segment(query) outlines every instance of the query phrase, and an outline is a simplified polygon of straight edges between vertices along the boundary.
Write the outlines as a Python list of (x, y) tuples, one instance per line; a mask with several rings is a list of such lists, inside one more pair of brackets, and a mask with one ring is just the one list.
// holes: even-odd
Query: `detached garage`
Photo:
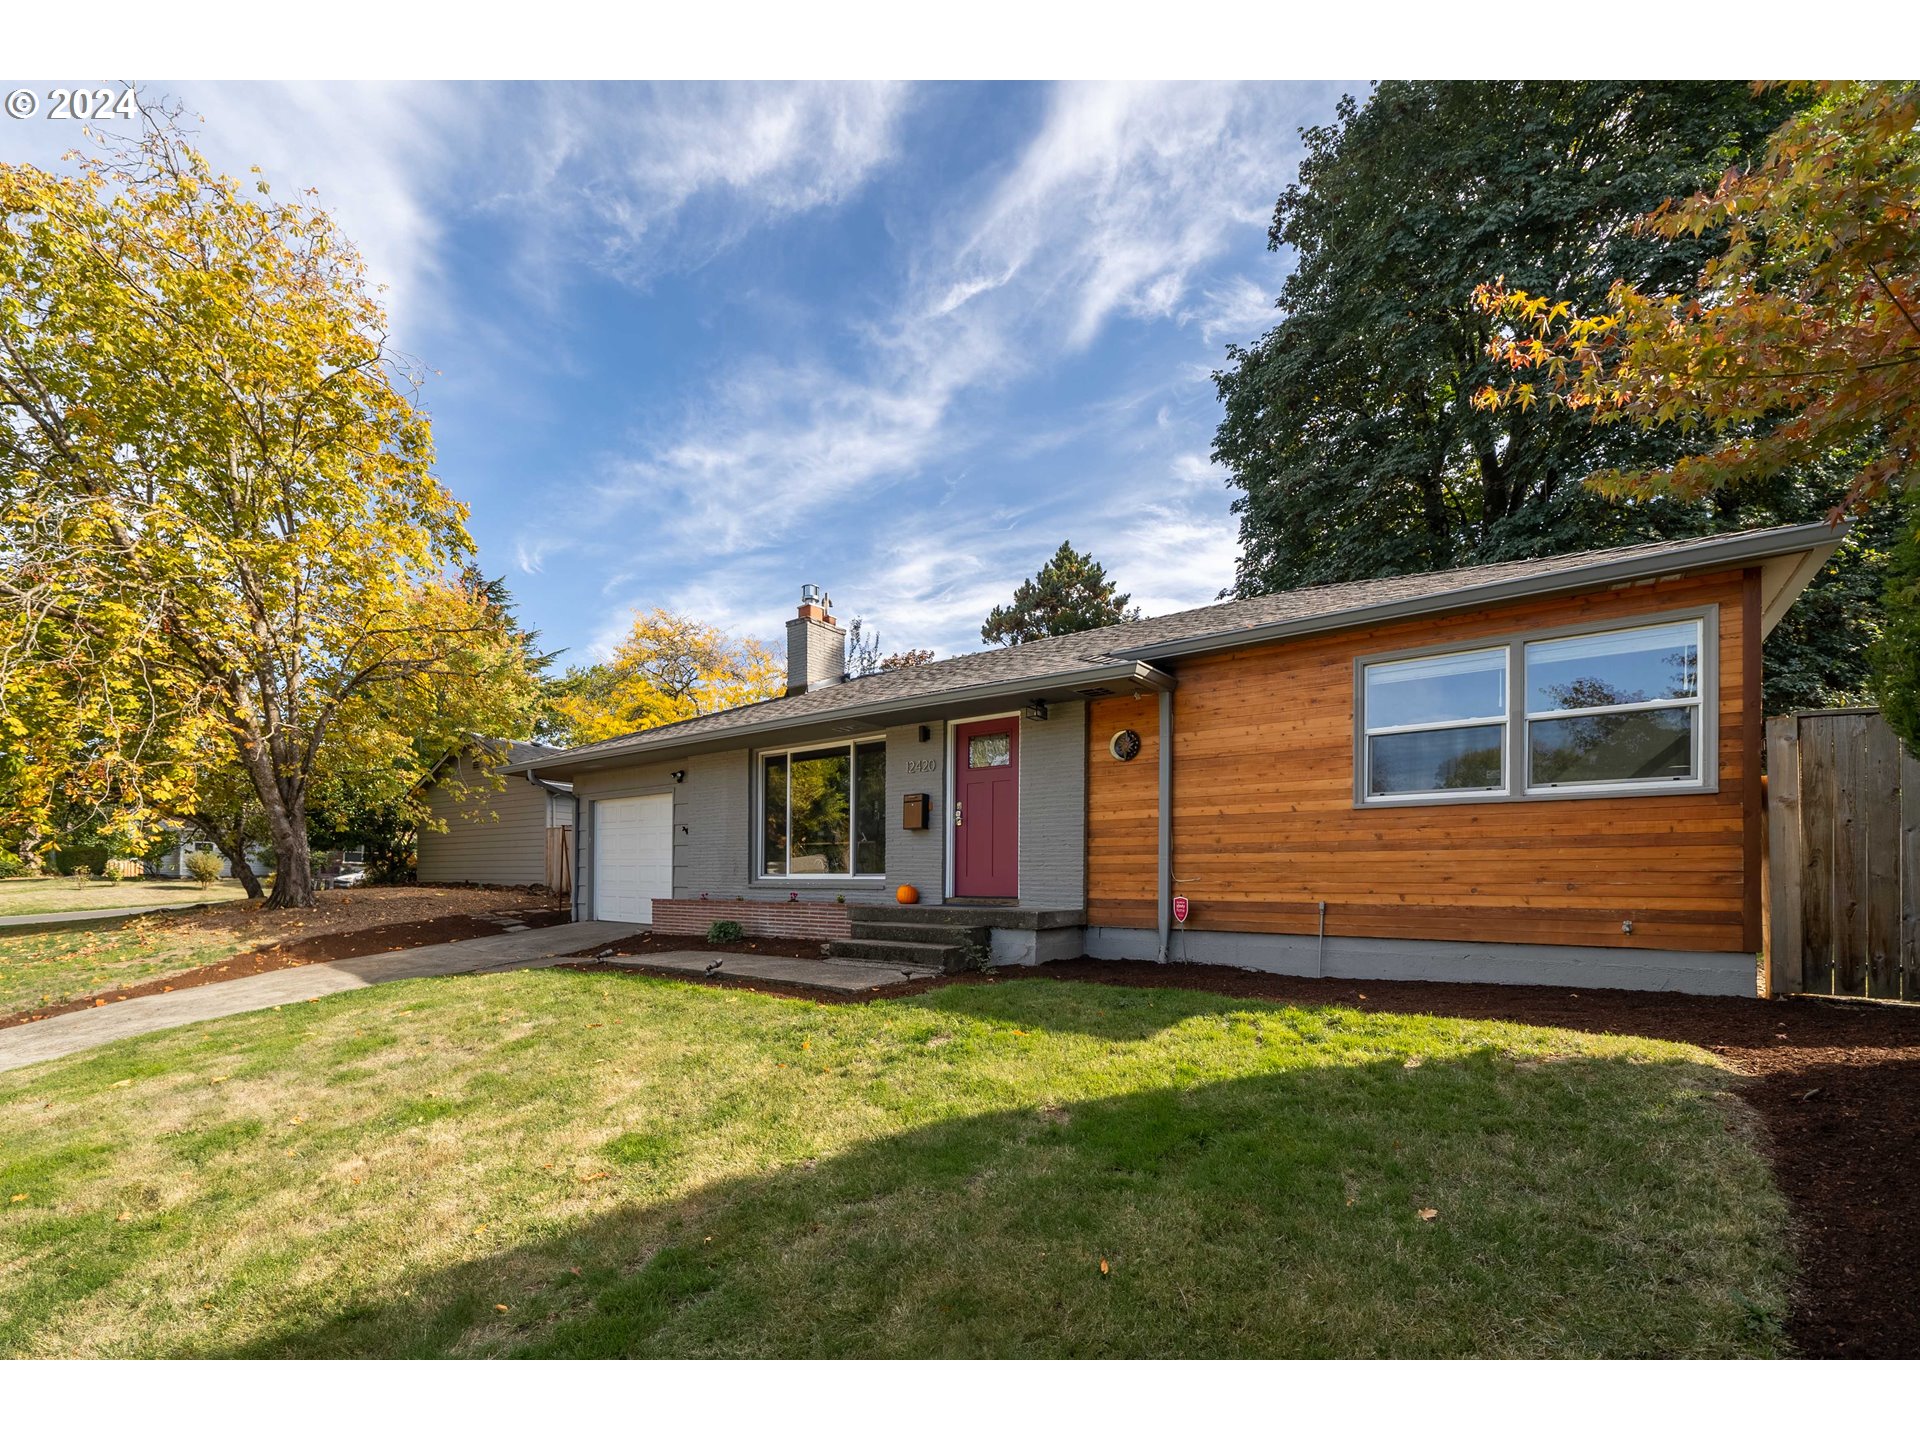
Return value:
[(593, 919), (653, 923), (653, 901), (673, 896), (673, 795), (655, 794), (595, 801), (593, 805)]

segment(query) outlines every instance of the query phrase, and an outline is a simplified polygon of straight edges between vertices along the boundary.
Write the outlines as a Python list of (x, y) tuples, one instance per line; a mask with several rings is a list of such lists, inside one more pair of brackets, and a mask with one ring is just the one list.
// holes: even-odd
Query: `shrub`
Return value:
[(28, 868), (15, 853), (0, 850), (0, 879), (17, 877), (27, 873)]
[(83, 864), (71, 866), (68, 872), (69, 877), (73, 880), (75, 888), (85, 888), (92, 876), (92, 870), (90, 866)]
[(111, 859), (106, 862), (104, 873), (105, 877), (110, 883), (117, 884), (123, 880), (139, 878), (143, 872), (142, 863), (136, 859), (121, 857)]
[(191, 852), (185, 858), (185, 867), (188, 877), (196, 881), (204, 888), (211, 887), (220, 877), (222, 861), (218, 854), (212, 851), (200, 850)]
[(744, 929), (738, 921), (730, 920), (721, 920), (711, 923), (705, 937), (709, 943), (735, 943), (744, 938)]

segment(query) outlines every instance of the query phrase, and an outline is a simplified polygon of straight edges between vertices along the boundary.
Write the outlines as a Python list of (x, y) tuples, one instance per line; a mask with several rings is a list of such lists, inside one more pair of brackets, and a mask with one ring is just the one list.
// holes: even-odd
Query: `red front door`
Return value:
[(954, 897), (1009, 898), (1018, 897), (1019, 718), (1009, 717), (954, 726), (955, 812), (953, 816)]

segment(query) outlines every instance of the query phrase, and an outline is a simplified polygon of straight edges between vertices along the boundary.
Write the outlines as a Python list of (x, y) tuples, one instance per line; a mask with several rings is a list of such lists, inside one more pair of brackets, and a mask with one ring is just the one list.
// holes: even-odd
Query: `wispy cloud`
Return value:
[[(913, 258), (884, 318), (855, 333), (849, 354), (803, 360), (765, 354), (741, 357), (727, 379), (696, 397), (676, 430), (644, 439), (595, 489), (597, 514), (622, 516), (678, 543), (708, 544), (729, 555), (724, 582), (703, 586), (703, 605), (777, 621), (789, 588), (803, 578), (828, 582), (846, 607), (879, 615), (890, 636), (951, 650), (977, 647), (978, 617), (1067, 534), (1096, 551), (1150, 609), (1208, 602), (1232, 578), (1233, 530), (1219, 478), (1200, 456), (1214, 416), (1206, 365), (1167, 366), (1137, 389), (1079, 400), (1037, 432), (1009, 424), (1010, 392), (1072, 364), (1118, 321), (1195, 327), (1204, 346), (1246, 336), (1268, 317), (1272, 297), (1244, 273), (1216, 274), (1222, 258), (1255, 245), (1294, 162), (1293, 127), (1275, 90), (1254, 87), (1067, 86), (1055, 93), (1038, 131), (972, 211), (904, 236)], [(1054, 477), (1043, 491), (1010, 496), (1000, 473), (1008, 461), (1069, 443), (1108, 457), (1097, 474)], [(771, 586), (777, 606), (724, 598), (746, 585)], [(890, 519), (912, 515), (912, 545), (891, 539)], [(955, 474), (980, 473), (977, 492)]]

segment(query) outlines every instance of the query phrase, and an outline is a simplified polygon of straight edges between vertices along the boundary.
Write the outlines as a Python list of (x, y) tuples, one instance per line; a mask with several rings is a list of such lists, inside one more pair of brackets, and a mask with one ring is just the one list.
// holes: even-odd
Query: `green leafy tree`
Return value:
[[(1804, 99), (1735, 83), (1421, 82), (1381, 84), (1366, 100), (1344, 99), (1333, 124), (1306, 130), (1300, 178), (1279, 197), (1268, 242), (1297, 256), (1278, 299), (1279, 323), (1254, 345), (1232, 349), (1216, 380), (1225, 411), (1213, 455), (1231, 474), (1242, 544), (1235, 589), (1242, 594), (1816, 519), (1847, 489), (1844, 468), (1817, 462), (1703, 495), (1622, 499), (1582, 483), (1596, 471), (1666, 465), (1702, 444), (1678, 425), (1600, 427), (1561, 407), (1478, 408), (1474, 397), (1512, 372), (1487, 350), (1501, 323), (1476, 302), (1476, 289), (1492, 279), (1576, 305), (1600, 305), (1619, 280), (1660, 289), (1686, 286), (1727, 243), (1721, 234), (1649, 234), (1637, 222), (1670, 195), (1688, 193), (1760, 153), (1770, 134)], [(1817, 584), (1841, 604), (1821, 604), (1822, 631), (1785, 626), (1768, 642), (1768, 672), (1792, 677), (1795, 698), (1844, 701), (1863, 693), (1874, 619), (1850, 567), (1872, 564), (1885, 548), (1851, 547)]]
[(1047, 636), (1076, 633), (1139, 618), (1138, 608), (1129, 608), (1130, 594), (1118, 593), (1116, 583), (1108, 579), (1104, 567), (1089, 555), (1077, 551), (1066, 540), (1033, 578), (1021, 582), (1010, 604), (993, 607), (981, 628), (982, 639), (990, 644), (1012, 645)]

